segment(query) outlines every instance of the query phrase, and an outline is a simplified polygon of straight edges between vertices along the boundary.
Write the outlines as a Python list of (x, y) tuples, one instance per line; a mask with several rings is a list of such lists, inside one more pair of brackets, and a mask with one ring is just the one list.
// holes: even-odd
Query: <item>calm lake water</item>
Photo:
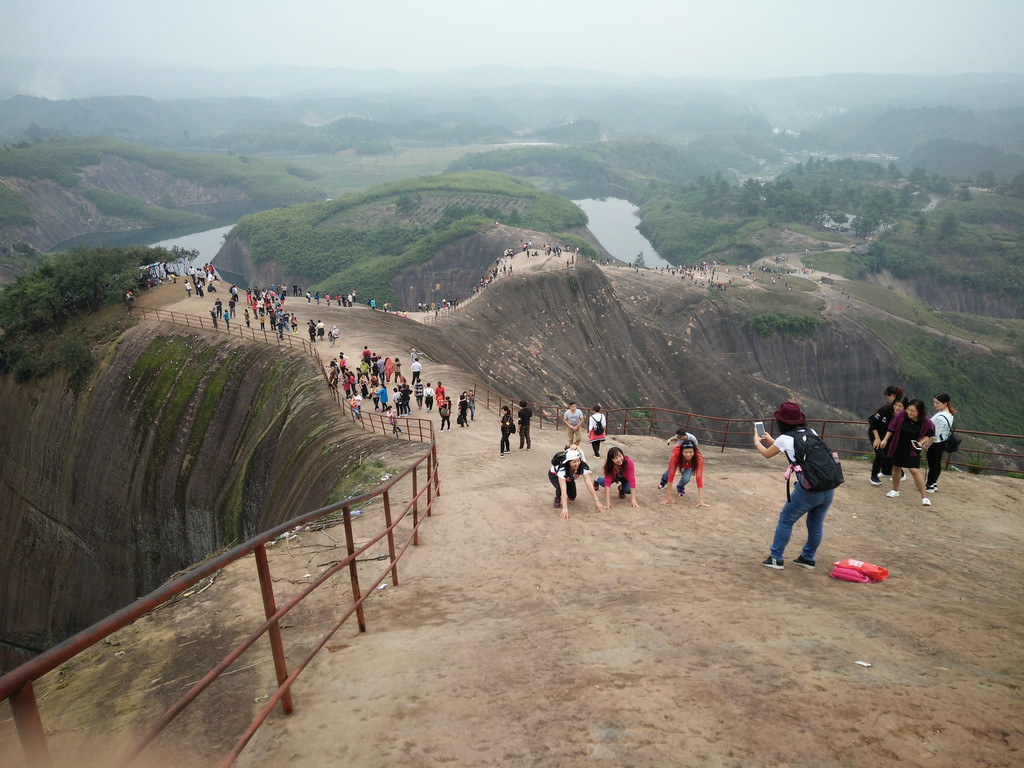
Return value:
[[(639, 222), (636, 206), (626, 200), (615, 198), (587, 199), (573, 201), (589, 216), (589, 229), (612, 255), (625, 263), (632, 263), (639, 253), (643, 253), (646, 266), (656, 268), (672, 266), (659, 255), (650, 243), (636, 228)], [(170, 248), (177, 246), (188, 250), (195, 249), (199, 251), (198, 266), (212, 261), (222, 246), (224, 237), (232, 229), (233, 223), (200, 232), (184, 235), (149, 243), (149, 245)]]
[(668, 267), (672, 266), (658, 254), (650, 243), (636, 228), (640, 220), (636, 214), (638, 208), (628, 201), (616, 198), (573, 200), (589, 217), (588, 228), (608, 251), (619, 260), (631, 264), (641, 252), (644, 256), (645, 266), (653, 268)]
[(176, 246), (189, 250), (195, 249), (199, 251), (199, 258), (195, 261), (199, 265), (211, 262), (223, 244), (223, 237), (232, 229), (233, 224), (200, 232), (150, 243), (149, 246), (169, 248)]

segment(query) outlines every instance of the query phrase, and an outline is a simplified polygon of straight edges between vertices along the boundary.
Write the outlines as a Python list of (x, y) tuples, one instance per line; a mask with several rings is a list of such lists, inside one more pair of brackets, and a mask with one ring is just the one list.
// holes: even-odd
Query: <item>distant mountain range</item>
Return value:
[(624, 92), (647, 100), (661, 98), (699, 101), (717, 97), (743, 103), (775, 122), (784, 121), (806, 124), (807, 119), (867, 105), (881, 105), (910, 107), (947, 106), (965, 109), (997, 109), (1024, 105), (1024, 75), (998, 73), (924, 77), (920, 76), (851, 74), (759, 80), (629, 77), (603, 72), (565, 68), (518, 69), (506, 67), (484, 67), (415, 73), (390, 70), (358, 70), (343, 68), (273, 68), (229, 70), (179, 69), (147, 62), (111, 64), (44, 61), (0, 58), (0, 99), (24, 94), (56, 100), (132, 95), (161, 99), (240, 97), (287, 99), (331, 96), (344, 97), (375, 95), (466, 98), (471, 96), (541, 99), (572, 94), (586, 101)]

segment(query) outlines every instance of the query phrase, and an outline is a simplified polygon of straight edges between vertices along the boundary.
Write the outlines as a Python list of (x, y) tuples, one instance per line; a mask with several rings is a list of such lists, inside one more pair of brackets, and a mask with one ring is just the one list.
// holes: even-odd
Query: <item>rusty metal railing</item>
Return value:
[[(441, 493), (433, 422), (404, 416), (397, 421), (401, 432), (395, 433), (385, 413), (364, 413), (356, 420), (340, 392), (329, 384), (329, 373), (316, 346), (296, 335), (265, 332), (239, 325), (223, 332), (249, 339), (299, 348), (316, 359), (334, 401), (360, 426), (385, 435), (391, 433), (408, 441), (429, 442), (426, 453), (378, 489), (290, 520), (191, 570), (144, 597), (0, 677), (0, 700), (9, 700), (27, 764), (32, 768), (51, 767), (51, 758), (32, 683), (98, 642), (176, 597), (229, 564), (253, 554), (267, 619), (200, 680), (127, 751), (118, 765), (129, 765), (145, 747), (264, 633), (269, 636), (278, 684), (276, 691), (222, 764), (229, 766), (279, 701), (285, 714), (292, 713), (291, 686), (298, 675), (340, 627), (355, 613), (361, 633), (366, 630), (363, 602), (390, 573), (393, 585), (398, 586), (398, 562), (410, 544), (419, 545), (419, 526), (431, 513), (434, 500)], [(337, 512), (342, 513), (346, 537), (347, 556), (285, 605), (277, 609), (265, 545), (288, 531)], [(353, 604), (291, 673), (287, 670), (279, 620), (319, 587), (347, 566), (353, 588)], [(379, 496), (383, 497), (385, 528), (365, 544), (356, 549), (351, 524), (351, 509)], [(360, 591), (356, 557), (386, 538), (389, 565), (368, 590)], [(215, 330), (211, 322), (197, 316), (135, 306), (134, 313), (188, 328)], [(398, 515), (392, 520), (391, 491), (407, 477), (411, 476), (412, 494)], [(396, 553), (393, 531), (412, 512), (411, 534)], [(425, 464), (425, 477), (420, 478), (421, 466)]]
[[(279, 702), (284, 715), (293, 712), (292, 685), (301, 672), (345, 622), (355, 614), (360, 632), (366, 632), (364, 602), (389, 575), (393, 586), (399, 585), (398, 563), (410, 545), (419, 545), (419, 528), (430, 513), (440, 490), (436, 444), (429, 420), (423, 434), (429, 434), (429, 446), (425, 454), (374, 491), (301, 515), (257, 536), (191, 570), (13, 670), (0, 678), (0, 700), (9, 700), (27, 764), (33, 768), (51, 767), (52, 760), (32, 683), (123, 628), (180, 595), (228, 565), (252, 554), (264, 606), (265, 620), (231, 650), (136, 740), (116, 764), (129, 766), (162, 731), (264, 634), (268, 635), (277, 679), (277, 688), (220, 765), (230, 766)], [(328, 569), (284, 605), (277, 607), (266, 546), (284, 534), (340, 511), (344, 527), (346, 556)], [(294, 668), (289, 672), (280, 629), (281, 619), (311, 594), (344, 571), (348, 572), (354, 601)], [(352, 527), (352, 510), (380, 496), (383, 501), (384, 527), (357, 548)], [(387, 541), (387, 566), (378, 574), (369, 575), (370, 587), (362, 587), (357, 558), (382, 541)], [(412, 489), (396, 513), (392, 491), (408, 477)], [(412, 521), (406, 540), (395, 542), (396, 528), (411, 514)]]
[[(718, 447), (722, 452), (727, 448), (753, 448), (753, 423), (757, 420), (763, 421), (768, 431), (775, 435), (775, 419), (769, 416), (760, 419), (717, 417), (649, 406), (601, 410), (607, 416), (607, 434), (655, 436), (668, 439), (681, 427), (697, 437), (701, 445)], [(973, 472), (1024, 472), (1024, 435), (1003, 434), (956, 428), (957, 432), (964, 440), (956, 454), (944, 454), (945, 466)], [(867, 436), (867, 421), (824, 419), (809, 419), (807, 423), (840, 455), (850, 457), (871, 455), (873, 450)], [(545, 423), (556, 428), (564, 427), (564, 406), (529, 402), (536, 424), (543, 430)], [(474, 385), (477, 401), (489, 410), (500, 410), (503, 405), (508, 405), (515, 416), (519, 400), (494, 392), (485, 386)], [(592, 411), (583, 408), (588, 417)]]

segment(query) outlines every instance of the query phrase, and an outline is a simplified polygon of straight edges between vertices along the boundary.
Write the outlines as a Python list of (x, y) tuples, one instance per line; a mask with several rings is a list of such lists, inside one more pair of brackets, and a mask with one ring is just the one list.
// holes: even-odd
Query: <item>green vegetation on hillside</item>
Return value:
[(678, 184), (694, 181), (704, 174), (713, 172), (716, 167), (688, 150), (662, 143), (617, 141), (566, 147), (552, 146), (536, 146), (467, 154), (452, 163), (448, 169), (452, 172), (484, 169), (528, 177), (551, 177), (567, 179), (582, 187), (599, 188), (618, 188), (623, 195), (634, 199), (643, 194), (650, 181), (655, 180), (659, 183)]
[(147, 204), (142, 200), (130, 196), (113, 193), (103, 189), (89, 188), (82, 191), (83, 197), (93, 203), (101, 213), (144, 223), (152, 227), (185, 225), (202, 221), (199, 215), (177, 210), (171, 210)]
[(777, 334), (781, 335), (811, 338), (817, 338), (820, 330), (821, 322), (820, 317), (809, 315), (790, 315), (775, 313), (765, 313), (747, 318), (747, 325), (761, 336), (766, 337)]
[(395, 302), (388, 282), (405, 267), (430, 260), (445, 245), (492, 225), (496, 221), (554, 234), (586, 224), (586, 215), (568, 200), (538, 191), (524, 180), (484, 171), (422, 178), (390, 184), (328, 202), (295, 206), (246, 216), (230, 233), (244, 241), (254, 262), (277, 261), (289, 272), (300, 274), (328, 291), (357, 291), (360, 295)]
[(86, 250), (76, 249), (50, 256), (37, 268), (20, 276), (0, 293), (0, 373), (12, 372), (19, 383), (63, 368), (69, 375), (69, 386), (77, 392), (86, 384), (95, 362), (89, 348), (90, 334), (94, 332), (84, 318), (108, 305), (119, 303), (126, 291), (138, 287), (139, 265), (168, 260), (169, 253), (163, 248), (128, 248)]
[(0, 186), (0, 228), (11, 226), (31, 226), (34, 221), (28, 201), (22, 194), (1, 184)]
[[(278, 205), (318, 199), (323, 194), (299, 176), (308, 176), (306, 172), (275, 160), (237, 155), (207, 154), (188, 154), (157, 149), (111, 138), (95, 137), (20, 145), (0, 151), (0, 176), (30, 179), (47, 179), (72, 190), (82, 184), (80, 173), (82, 168), (100, 164), (105, 154), (140, 163), (152, 169), (165, 172), (177, 178), (192, 180), (205, 186), (233, 186), (244, 190), (254, 202), (267, 205)], [(0, 208), (0, 221), (5, 211)]]
[(953, 284), (981, 292), (1004, 295), (1024, 300), (1024, 201), (1004, 196), (986, 194), (973, 196), (970, 200), (946, 200), (936, 210), (903, 219), (871, 245), (867, 253), (823, 254), (804, 258), (805, 265), (818, 269), (835, 272), (853, 279), (862, 279), (867, 273), (886, 271), (901, 279)]
[(962, 429), (1006, 433), (1015, 425), (1024, 424), (1024, 379), (1019, 362), (1008, 356), (966, 349), (931, 333), (896, 322), (864, 318), (864, 323), (894, 350), (900, 366), (899, 374), (910, 396), (920, 398), (930, 405), (930, 396), (938, 391), (954, 394), (957, 411), (957, 426)]

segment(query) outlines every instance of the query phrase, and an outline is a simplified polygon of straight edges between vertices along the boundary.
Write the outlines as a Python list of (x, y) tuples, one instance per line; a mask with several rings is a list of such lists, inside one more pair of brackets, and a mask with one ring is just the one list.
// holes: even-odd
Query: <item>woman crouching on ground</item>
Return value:
[(569, 519), (568, 501), (576, 499), (577, 494), (576, 479), (582, 479), (584, 486), (592, 496), (597, 510), (603, 512), (605, 508), (598, 498), (596, 490), (587, 476), (591, 473), (589, 467), (582, 459), (582, 455), (577, 446), (573, 444), (565, 453), (565, 458), (561, 463), (552, 465), (549, 469), (548, 478), (555, 489), (554, 507), (561, 507), (560, 519)]
[(604, 476), (594, 480), (595, 490), (602, 486), (605, 490), (605, 507), (610, 509), (611, 484), (619, 483), (619, 498), (622, 499), (629, 495), (632, 508), (638, 508), (638, 502), (635, 492), (635, 469), (633, 460), (624, 454), (621, 448), (613, 447), (608, 450), (604, 467)]
[(678, 444), (671, 454), (670, 463), (664, 478), (666, 491), (662, 506), (676, 502), (672, 497), (672, 485), (676, 469), (680, 470), (680, 479), (676, 489), (677, 495), (681, 497), (685, 495), (685, 486), (691, 479), (695, 478), (698, 491), (698, 500), (697, 507), (705, 507), (710, 506), (703, 500), (703, 458), (695, 442), (686, 438)]

